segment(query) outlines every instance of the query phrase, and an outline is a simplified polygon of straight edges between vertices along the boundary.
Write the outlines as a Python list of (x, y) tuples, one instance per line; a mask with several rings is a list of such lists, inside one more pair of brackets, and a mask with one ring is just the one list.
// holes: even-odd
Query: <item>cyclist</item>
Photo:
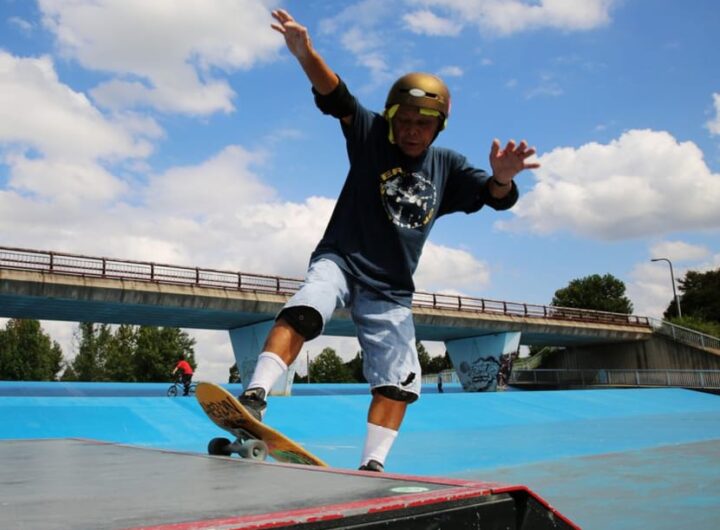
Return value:
[(173, 371), (173, 375), (179, 371), (181, 371), (182, 382), (184, 389), (183, 396), (188, 396), (189, 394), (192, 379), (193, 375), (193, 370), (191, 366), (185, 359), (185, 355), (181, 353), (179, 357), (179, 360), (175, 367)]

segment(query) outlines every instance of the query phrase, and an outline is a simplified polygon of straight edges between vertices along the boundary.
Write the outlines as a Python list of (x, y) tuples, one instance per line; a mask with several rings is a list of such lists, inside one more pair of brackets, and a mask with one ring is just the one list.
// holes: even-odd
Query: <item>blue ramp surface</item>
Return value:
[[(586, 529), (666, 529), (682, 527), (715, 528), (720, 515), (720, 396), (679, 389), (625, 389), (615, 390), (427, 394), (411, 406), (387, 465), (388, 471), (400, 474), (441, 476), (526, 484)], [(224, 434), (209, 421), (193, 398), (137, 397), (0, 397), (0, 439), (78, 437), (203, 453), (210, 438)], [(362, 450), (370, 395), (353, 392), (337, 394), (319, 384), (314, 395), (270, 398), (266, 422), (303, 445), (334, 467), (356, 469)]]

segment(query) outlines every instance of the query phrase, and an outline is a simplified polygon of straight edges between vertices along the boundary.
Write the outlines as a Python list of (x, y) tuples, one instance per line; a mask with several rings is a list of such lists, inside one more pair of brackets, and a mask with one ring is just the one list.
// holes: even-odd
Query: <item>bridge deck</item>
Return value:
[[(209, 285), (182, 284), (144, 279), (122, 278), (2, 268), (0, 263), (0, 317), (27, 318), (31, 319), (179, 327), (184, 328), (228, 330), (272, 320), (290, 296), (284, 291), (230, 289)], [(522, 331), (524, 344), (575, 345), (649, 340), (653, 331), (646, 318), (593, 311), (552, 308), (541, 306), (420, 293), (413, 308), (418, 340), (442, 341), (510, 331)], [(323, 332), (331, 336), (354, 336), (356, 332), (347, 310), (338, 310)]]

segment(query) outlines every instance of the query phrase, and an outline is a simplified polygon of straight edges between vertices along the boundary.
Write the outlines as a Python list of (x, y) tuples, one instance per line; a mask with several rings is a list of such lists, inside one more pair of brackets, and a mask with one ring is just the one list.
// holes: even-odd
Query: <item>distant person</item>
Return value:
[(513, 180), (520, 171), (540, 165), (526, 160), (536, 152), (524, 140), (518, 144), (511, 140), (504, 147), (495, 139), (489, 152), (493, 176), (471, 165), (463, 155), (449, 149), (430, 146), (445, 127), (450, 111), (450, 93), (444, 82), (435, 75), (415, 72), (400, 77), (389, 90), (383, 112), (367, 110), (313, 47), (307, 28), (296, 22), (286, 10), (273, 10), (273, 29), (283, 35), (287, 47), (309, 79), (318, 110), (337, 119), (346, 144), (350, 168), (324, 235), (312, 255), (304, 283), (282, 309), (267, 336), (253, 375), (238, 400), (261, 420), (267, 405), (266, 395), (299, 354), (304, 343), (320, 335), (337, 306), (348, 308), (363, 352), (363, 373), (371, 388), (372, 398), (367, 417), (367, 432), (359, 469), (382, 472), (387, 456), (395, 440), (408, 405), (418, 399), (422, 385), (411, 305), (414, 291), (413, 274), (431, 229), (439, 217), (455, 212), (473, 213), (485, 206), (502, 211), (514, 206), (519, 194)]
[(186, 360), (184, 354), (181, 354), (177, 363), (172, 373), (175, 374), (179, 371), (181, 372), (181, 380), (184, 389), (183, 396), (187, 396), (189, 395), (191, 383), (193, 375), (193, 370), (190, 364)]
[(512, 367), (513, 358), (509, 355), (501, 355), (501, 362), (499, 370), (498, 369), (497, 380), (498, 386), (503, 389), (507, 387)]
[(443, 383), (442, 374), (440, 373), (438, 373), (437, 378), (437, 386), (439, 394), (444, 392), (443, 387)]

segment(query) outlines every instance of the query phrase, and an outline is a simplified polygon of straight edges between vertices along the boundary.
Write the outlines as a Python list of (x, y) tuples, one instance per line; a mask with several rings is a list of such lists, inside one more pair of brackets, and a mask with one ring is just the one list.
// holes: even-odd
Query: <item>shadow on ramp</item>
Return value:
[(282, 529), (438, 529), (497, 529), (538, 530), (579, 528), (525, 487), (466, 481), (335, 470), (324, 468), (278, 464), (159, 450), (78, 439), (10, 440), (0, 442), (0, 462), (3, 472), (0, 482), (0, 518), (8, 527), (41, 530), (72, 529), (235, 530), (267, 528)]

